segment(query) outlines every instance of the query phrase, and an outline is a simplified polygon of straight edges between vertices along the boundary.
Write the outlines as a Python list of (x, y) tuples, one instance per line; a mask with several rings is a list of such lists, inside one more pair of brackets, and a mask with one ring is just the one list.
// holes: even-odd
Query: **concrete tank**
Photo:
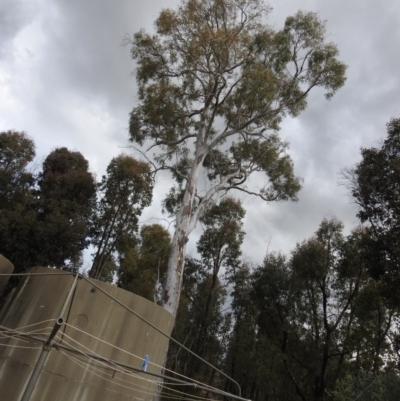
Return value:
[[(0, 253), (0, 273), (3, 274), (9, 274), (13, 272), (14, 268), (13, 264), (7, 259), (2, 255)], [(0, 276), (0, 297), (9, 279), (9, 277), (5, 276)]]
[[(64, 316), (66, 322), (57, 333), (54, 343), (67, 345), (81, 352), (94, 354), (127, 365), (140, 368), (145, 355), (149, 356), (148, 372), (159, 374), (168, 345), (168, 339), (95, 287), (93, 283), (161, 330), (170, 336), (174, 323), (173, 316), (157, 305), (134, 294), (96, 280), (79, 279), (71, 301)], [(141, 373), (134, 374), (126, 369), (85, 356), (52, 347), (31, 397), (31, 401), (96, 401), (151, 400), (155, 390), (157, 378)], [(64, 304), (74, 280), (74, 275), (58, 275), (60, 270), (37, 267), (30, 269), (30, 273), (52, 273), (48, 275), (24, 277), (0, 315), (0, 325), (39, 336), (48, 336)], [(0, 338), (0, 400), (19, 401), (26, 387), (35, 365), (42, 351), (42, 345), (5, 336), (2, 332)]]

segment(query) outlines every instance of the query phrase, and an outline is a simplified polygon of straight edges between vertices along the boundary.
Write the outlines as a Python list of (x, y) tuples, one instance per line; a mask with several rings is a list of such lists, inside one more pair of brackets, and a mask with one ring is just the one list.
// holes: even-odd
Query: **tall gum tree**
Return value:
[[(220, 194), (235, 189), (258, 197), (266, 201), (295, 200), (300, 187), (299, 179), (294, 175), (292, 161), (286, 153), (287, 146), (276, 134), (282, 119), (287, 115), (296, 116), (306, 107), (307, 94), (315, 87), (324, 87), (328, 100), (344, 84), (346, 66), (337, 59), (338, 51), (335, 45), (325, 41), (325, 24), (313, 13), (299, 13), (287, 19), (282, 30), (274, 30), (265, 23), (271, 9), (261, 0), (184, 0), (176, 10), (164, 9), (155, 21), (156, 32), (152, 35), (139, 31), (131, 40), (131, 54), (137, 65), (138, 105), (131, 111), (129, 127), (131, 141), (139, 145), (139, 150), (153, 161), (156, 170), (169, 170), (178, 184), (170, 192), (166, 204), (176, 217), (176, 226), (172, 241), (168, 272), (163, 291), (163, 307), (175, 316), (177, 310), (183, 274), (185, 249), (188, 237), (211, 200)], [(259, 188), (245, 186), (248, 178), (255, 173)]]

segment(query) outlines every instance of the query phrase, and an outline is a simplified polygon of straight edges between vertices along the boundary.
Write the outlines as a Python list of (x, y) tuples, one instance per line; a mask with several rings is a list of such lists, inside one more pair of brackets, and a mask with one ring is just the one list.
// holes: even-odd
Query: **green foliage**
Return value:
[(346, 375), (339, 384), (337, 389), (331, 393), (334, 401), (354, 401), (358, 400), (365, 401), (396, 401), (400, 393), (400, 378), (397, 372), (392, 371), (384, 373), (378, 376), (372, 375), (365, 371), (361, 370), (355, 375)]
[(398, 226), (399, 199), (395, 195), (398, 191), (400, 183), (399, 179), (400, 167), (400, 119), (392, 119), (387, 125), (388, 136), (385, 140), (380, 149), (372, 148), (361, 150), (363, 160), (355, 166), (354, 177), (356, 186), (353, 187), (353, 195), (361, 207), (358, 215), (362, 222), (369, 221), (374, 228), (394, 229)]
[(43, 171), (36, 177), (26, 171), (26, 166), (34, 155), (34, 144), (25, 134), (9, 131), (0, 135), (2, 150), (0, 175), (5, 181), (1, 196), (3, 201), (0, 213), (0, 221), (2, 229), (0, 233), (0, 251), (15, 264), (17, 271), (36, 265), (64, 267), (68, 261), (73, 262), (88, 245), (89, 226), (95, 199), (95, 183), (93, 177), (88, 171), (88, 163), (79, 152), (72, 152), (65, 148), (56, 149), (49, 154), (43, 164)]
[(33, 159), (35, 155), (35, 146), (33, 141), (24, 132), (10, 131), (0, 132), (0, 211), (7, 209), (11, 209), (17, 203), (24, 203), (25, 199), (28, 195), (28, 190), (34, 181), (32, 173), (27, 170), (27, 166)]
[(46, 266), (63, 267), (67, 260), (75, 257), (88, 246), (89, 228), (96, 195), (95, 181), (93, 176), (88, 170), (88, 161), (78, 152), (73, 152), (65, 148), (58, 148), (51, 152), (46, 158), (43, 164), (43, 171), (39, 174), (38, 181), (39, 188), (36, 192), (36, 207), (37, 219), (33, 241), (32, 248), (38, 250), (36, 264)]
[[(103, 176), (102, 180), (98, 187), (101, 198), (97, 204), (93, 227), (92, 242), (96, 249), (91, 270), (90, 276), (96, 278), (100, 277), (105, 264), (113, 259), (116, 252), (123, 252), (126, 247), (135, 245), (134, 237), (137, 230), (138, 220), (143, 208), (150, 205), (152, 198), (153, 181), (148, 163), (139, 161), (127, 155), (121, 155), (112, 159), (107, 168), (107, 175)], [(128, 243), (133, 241), (133, 245)]]
[(77, 254), (70, 258), (69, 257), (69, 261), (63, 269), (66, 270), (68, 270), (77, 273), (77, 272), (81, 272), (83, 267), (84, 262), (84, 258), (83, 251), (81, 251), (81, 252)]
[(10, 208), (4, 209), (0, 211), (0, 252), (14, 264), (15, 268), (15, 272), (19, 272), (29, 267), (36, 265), (37, 255), (41, 248), (35, 250), (35, 228), (37, 215), (34, 206), (34, 200), (29, 195), (23, 204), (16, 203)]
[(140, 232), (140, 237), (135, 247), (129, 246), (124, 248), (120, 255), (120, 261), (118, 275), (118, 286), (150, 300), (155, 302), (158, 301), (158, 290), (159, 282), (163, 280), (167, 269), (167, 265), (170, 249), (171, 238), (167, 230), (159, 224), (144, 225)]
[[(240, 384), (242, 392), (242, 396), (248, 398), (254, 398), (256, 389), (261, 388), (265, 385), (265, 375), (262, 379), (262, 371), (266, 372), (262, 359), (269, 357), (268, 351), (261, 354), (261, 350), (264, 349), (257, 334), (258, 330), (257, 319), (258, 314), (254, 304), (251, 298), (252, 285), (250, 280), (251, 274), (250, 268), (245, 264), (240, 264), (229, 277), (229, 282), (232, 286), (232, 290), (231, 294), (232, 298), (231, 308), (232, 320), (232, 328), (228, 337), (226, 355), (224, 363), (226, 372)], [(233, 383), (227, 381), (226, 386), (232, 392), (236, 394), (237, 390)]]
[(228, 341), (229, 345), (226, 356), (226, 371), (241, 384), (244, 397), (260, 400), (273, 399), (325, 400), (339, 384), (346, 374), (355, 374), (362, 368), (379, 375), (384, 366), (388, 369), (396, 359), (394, 349), (390, 344), (390, 338), (394, 339), (396, 334), (391, 332), (400, 312), (388, 303), (382, 293), (382, 286), (368, 277), (367, 268), (369, 261), (365, 246), (368, 235), (368, 230), (357, 228), (347, 237), (343, 237), (343, 224), (336, 219), (324, 219), (313, 237), (297, 245), (289, 258), (281, 254), (267, 254), (263, 264), (252, 272), (244, 266), (240, 267), (230, 279), (233, 286), (232, 296), (233, 328)]
[[(216, 204), (211, 205), (206, 211), (200, 220), (203, 226), (204, 230), (197, 243), (197, 249), (201, 259), (187, 258), (183, 284), (183, 299), (178, 310), (177, 321), (174, 331), (174, 336), (184, 342), (189, 349), (222, 369), (222, 358), (226, 350), (229, 333), (231, 326), (231, 314), (222, 314), (222, 308), (226, 299), (226, 278), (231, 276), (239, 268), (241, 251), (240, 247), (243, 241), (244, 235), (242, 228), (245, 212), (240, 201), (227, 197)], [(168, 363), (181, 373), (197, 380), (201, 380), (210, 384), (214, 380), (222, 381), (210, 368), (199, 363), (196, 359), (172, 345), (169, 351)]]
[[(325, 41), (325, 25), (316, 14), (300, 12), (288, 18), (282, 31), (275, 31), (265, 23), (270, 10), (263, 1), (221, 0), (188, 0), (181, 3), (177, 10), (164, 9), (155, 22), (156, 32), (153, 36), (142, 31), (133, 36), (131, 53), (137, 64), (136, 74), (140, 104), (132, 112), (130, 118), (130, 139), (140, 145), (147, 143), (159, 148), (155, 158), (162, 169), (170, 169), (180, 185), (194, 182), (188, 177), (194, 165), (203, 165), (211, 186), (226, 181), (218, 190), (236, 189), (245, 190), (243, 184), (251, 173), (262, 172), (269, 178), (267, 185), (255, 194), (266, 200), (282, 200), (295, 199), (300, 187), (299, 180), (293, 173), (292, 162), (285, 152), (287, 145), (266, 132), (277, 130), (282, 119), (287, 114), (296, 115), (305, 108), (307, 95), (312, 88), (318, 86), (325, 88), (328, 99), (344, 84), (346, 66), (337, 59), (338, 53), (336, 46)], [(222, 146), (228, 139), (232, 141), (229, 146)], [(193, 151), (193, 140), (197, 150)]]
[(33, 175), (27, 168), (28, 164), (32, 161), (35, 154), (35, 146), (33, 141), (24, 132), (10, 131), (0, 132), (0, 248), (0, 252), (14, 263), (17, 271), (24, 267), (31, 266), (35, 258), (35, 251), (31, 249), (31, 245), (30, 241), (36, 218), (36, 214), (34, 204), (35, 199), (32, 193), (32, 187), (35, 183), (35, 179)]
[[(174, 142), (198, 130), (203, 110), (195, 108), (196, 102), (207, 107), (211, 104), (214, 113), (223, 119), (228, 130), (245, 125), (251, 129), (263, 127), (274, 128), (285, 113), (296, 115), (306, 106), (305, 97), (312, 86), (323, 86), (327, 91), (325, 96), (330, 97), (344, 84), (345, 66), (337, 60), (338, 49), (331, 43), (325, 43), (325, 24), (313, 13), (300, 13), (288, 18), (282, 31), (274, 31), (264, 23), (270, 10), (260, 1), (244, 2), (240, 0), (208, 1), (191, 1), (182, 2), (178, 10), (163, 10), (156, 21), (157, 34), (152, 36), (141, 31), (135, 35), (132, 45), (132, 57), (138, 61), (137, 76), (141, 105), (131, 113), (131, 130), (132, 140), (140, 143), (149, 138), (166, 146), (173, 146)], [(280, 105), (274, 110), (274, 101)], [(255, 121), (248, 124), (249, 120), (257, 117)]]
[(240, 201), (230, 198), (224, 198), (221, 202), (210, 207), (202, 217), (200, 221), (205, 227), (203, 234), (201, 235), (197, 244), (197, 249), (201, 257), (203, 264), (217, 276), (222, 267), (229, 270), (233, 269), (238, 264), (241, 253), (240, 247), (244, 238), (244, 233), (241, 229), (243, 224), (242, 219), (244, 218), (245, 212)]
[(358, 216), (362, 222), (368, 222), (370, 226), (370, 240), (366, 245), (373, 263), (369, 267), (370, 274), (377, 279), (383, 279), (387, 286), (387, 293), (396, 304), (400, 302), (400, 271), (399, 267), (400, 255), (400, 200), (399, 196), (400, 182), (400, 119), (392, 119), (387, 125), (387, 137), (380, 148), (361, 149), (362, 161), (356, 165), (354, 169), (349, 171), (347, 175), (352, 190), (352, 194), (360, 208)]

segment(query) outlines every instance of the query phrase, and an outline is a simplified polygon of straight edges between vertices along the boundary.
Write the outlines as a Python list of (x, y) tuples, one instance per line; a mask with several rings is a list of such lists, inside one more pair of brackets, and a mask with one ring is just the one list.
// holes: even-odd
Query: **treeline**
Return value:
[[(180, 304), (173, 336), (191, 350), (239, 383), (242, 397), (258, 401), (283, 400), (327, 400), (348, 401), (356, 399), (370, 401), (397, 400), (400, 393), (400, 335), (399, 331), (400, 281), (400, 119), (393, 119), (388, 125), (388, 135), (380, 148), (362, 149), (362, 161), (344, 174), (355, 201), (360, 206), (358, 216), (363, 225), (356, 228), (346, 237), (342, 222), (334, 218), (323, 220), (313, 236), (300, 243), (288, 254), (268, 253), (261, 264), (251, 264), (242, 260), (241, 247), (244, 238), (243, 223), (245, 212), (239, 200), (227, 197), (210, 206), (200, 220), (203, 231), (197, 243), (198, 258), (187, 258)], [(138, 219), (144, 207), (151, 203), (153, 184), (149, 165), (126, 155), (121, 155), (111, 160), (104, 177), (98, 183), (89, 171), (88, 163), (80, 153), (63, 148), (56, 149), (47, 156), (39, 173), (34, 174), (27, 169), (35, 154), (33, 141), (23, 133), (9, 131), (0, 133), (0, 252), (14, 263), (19, 272), (34, 264), (76, 270), (81, 266), (82, 251), (91, 244), (94, 250), (90, 276), (106, 281), (116, 279), (119, 286), (156, 302), (167, 266), (171, 240), (167, 231), (160, 225), (145, 225), (138, 231)], [(236, 384), (172, 343), (165, 363), (167, 368), (201, 382), (238, 394)], [(212, 396), (189, 387), (179, 389), (191, 395)]]
[[(53, 150), (45, 159), (39, 172), (33, 173), (29, 167), (35, 156), (35, 143), (24, 132), (6, 131), (0, 134), (0, 253), (13, 262), (17, 273), (29, 267), (40, 265), (77, 271), (82, 267), (84, 250), (91, 245), (94, 249), (91, 266), (88, 273), (91, 277), (110, 282), (117, 279), (118, 285), (153, 300), (155, 294), (153, 289), (165, 272), (170, 243), (169, 232), (159, 224), (144, 226), (138, 231), (138, 219), (143, 209), (152, 202), (153, 178), (148, 164), (127, 155), (121, 154), (110, 161), (106, 173), (98, 183), (89, 169), (89, 163), (80, 152), (70, 150), (64, 147)], [(139, 282), (148, 284), (138, 286)]]
[[(262, 264), (253, 266), (240, 262), (239, 258), (232, 260), (224, 259), (224, 249), (229, 249), (229, 240), (221, 247), (229, 223), (223, 223), (213, 234), (207, 228), (199, 241), (204, 242), (213, 237), (214, 248), (204, 252), (199, 244), (200, 260), (189, 260), (184, 287), (184, 296), (180, 306), (174, 336), (193, 351), (229, 375), (240, 384), (243, 397), (254, 400), (352, 400), (369, 387), (370, 392), (364, 394), (363, 400), (398, 400), (400, 385), (398, 374), (400, 335), (398, 331), (399, 303), (384, 280), (371, 277), (375, 261), (371, 254), (371, 235), (368, 229), (359, 226), (348, 236), (343, 236), (343, 224), (335, 219), (324, 219), (313, 236), (297, 245), (290, 255), (268, 253)], [(231, 392), (238, 393), (235, 385), (184, 351), (172, 345), (169, 352), (168, 368), (202, 382), (222, 387)], [(225, 274), (217, 275), (221, 259)], [(381, 398), (371, 398), (372, 391), (381, 393)], [(238, 230), (236, 239), (242, 234)]]
[[(393, 119), (388, 125), (388, 136), (380, 148), (362, 149), (362, 161), (344, 174), (355, 201), (360, 206), (358, 217), (366, 225), (355, 228), (350, 235), (344, 236), (342, 222), (334, 218), (323, 220), (313, 236), (300, 243), (287, 255), (280, 253), (267, 253), (262, 264), (254, 265), (242, 261), (240, 247), (244, 235), (241, 222), (245, 213), (239, 202), (229, 198), (212, 207), (202, 219), (204, 230), (197, 247), (199, 259), (188, 259), (181, 302), (173, 335), (187, 347), (239, 382), (243, 398), (255, 400), (334, 400), (393, 401), (398, 399), (400, 392), (400, 334), (399, 330), (400, 282), (399, 250), (400, 226), (400, 119)], [(167, 367), (201, 382), (211, 384), (237, 394), (237, 386), (189, 354), (172, 344), (169, 351)], [(186, 387), (185, 392), (204, 396), (206, 394)]]

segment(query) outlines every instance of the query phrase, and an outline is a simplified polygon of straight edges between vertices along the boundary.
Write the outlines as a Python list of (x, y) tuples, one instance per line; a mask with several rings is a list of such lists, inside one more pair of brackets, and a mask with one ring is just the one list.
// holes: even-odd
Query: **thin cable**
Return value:
[[(5, 335), (0, 335), (0, 338), (3, 339), (13, 339), (27, 342), (31, 342), (28, 340), (22, 339), (18, 337), (20, 335), (16, 334), (3, 334)], [(40, 332), (33, 332), (23, 333), (26, 334), (30, 335), (35, 334), (39, 334), (43, 335), (49, 334), (50, 330), (46, 331)]]
[[(11, 330), (8, 331), (0, 331), (0, 338), (3, 339), (12, 339), (20, 341), (29, 342), (31, 341), (21, 338), (18, 337), (20, 334), (10, 332)], [(24, 334), (29, 335), (36, 334), (47, 335), (51, 331), (51, 327), (45, 327), (47, 328), (42, 328), (34, 330), (27, 332), (21, 332)]]
[(355, 401), (364, 393), (375, 383), (375, 379), (374, 379), (369, 386), (362, 391), (354, 400)]
[(14, 348), (29, 349), (42, 349), (42, 346), (34, 347), (36, 346), (27, 347), (29, 346), (20, 346), (16, 345), (4, 344), (0, 343), (0, 347), (10, 347)]
[[(113, 377), (112, 375), (105, 372), (101, 372), (105, 375), (112, 377), (116, 380), (119, 380), (127, 383), (132, 385), (130, 386), (126, 386), (122, 384), (118, 383), (116, 383), (113, 381), (105, 379), (104, 377), (99, 375), (94, 372), (95, 369), (100, 370), (100, 369), (93, 365), (88, 366), (88, 364), (78, 362), (78, 359), (73, 357), (74, 356), (70, 356), (63, 352), (64, 354), (74, 362), (84, 369), (97, 376), (114, 384), (134, 391), (138, 391), (144, 394), (151, 395), (155, 394), (154, 393), (153, 391), (150, 392), (142, 390), (138, 390), (138, 389), (134, 387), (138, 387), (136, 386), (148, 388), (146, 386), (138, 385), (135, 384), (121, 378), (115, 376)], [(125, 372), (120, 371), (112, 369), (115, 372), (126, 374)], [(140, 380), (140, 377), (136, 377), (139, 378)]]
[[(66, 326), (67, 326), (72, 328), (76, 330), (108, 345), (111, 347), (115, 348), (129, 355), (139, 359), (139, 361), (143, 361), (143, 357), (134, 354), (116, 346), (99, 338), (76, 327), (65, 322)], [(206, 385), (189, 377), (182, 374), (180, 374), (150, 361), (149, 360), (149, 364), (172, 373), (176, 374), (176, 375), (193, 382), (196, 383), (204, 385), (209, 388), (218, 390), (218, 389), (209, 385)], [(185, 386), (188, 384), (176, 384), (179, 385)]]
[[(99, 377), (103, 380), (113, 383), (115, 385), (130, 389), (131, 390), (140, 392), (147, 395), (154, 395), (154, 391), (148, 392), (150, 391), (139, 390), (136, 388), (117, 383), (108, 379), (106, 379), (101, 375), (95, 373), (95, 370), (98, 369), (95, 365), (88, 366), (88, 364), (80, 361), (78, 362), (79, 359), (67, 354), (63, 351), (60, 351), (75, 363), (82, 368)], [(173, 397), (164, 391), (159, 392), (166, 398), (173, 400), (182, 400), (182, 397)], [(112, 377), (116, 380), (119, 380), (123, 382), (129, 383), (127, 380), (117, 377), (111, 375), (111, 374), (105, 372), (101, 372), (105, 375)], [(203, 397), (197, 397), (195, 396), (192, 398), (187, 397), (187, 399), (190, 399), (194, 401), (201, 400), (210, 400)], [(132, 376), (128, 373), (124, 372), (120, 370), (110, 369), (120, 373)], [(145, 386), (133, 384), (134, 383), (130, 383), (133, 386), (145, 387)], [(144, 379), (142, 377), (133, 375), (133, 377), (140, 379)], [(188, 395), (184, 393), (178, 392), (183, 395)], [(173, 390), (166, 387), (165, 388), (169, 390)], [(156, 380), (153, 384), (157, 384)]]
[(35, 323), (28, 325), (20, 327), (15, 328), (13, 329), (5, 330), (2, 332), (13, 331), (21, 331), (23, 329), (34, 326), (44, 323), (49, 322), (53, 322), (57, 320), (55, 319), (47, 319), (49, 320), (40, 321), (42, 322)]
[[(130, 386), (126, 386), (119, 383), (115, 383), (115, 382), (105, 378), (101, 375), (98, 374), (93, 371), (93, 367), (89, 365), (84, 363), (82, 364), (77, 361), (74, 357), (63, 351), (61, 351), (65, 356), (71, 360), (76, 364), (82, 368), (88, 371), (92, 374), (96, 376), (101, 378), (103, 380), (110, 382), (115, 385), (118, 386), (129, 389), (130, 390), (137, 391), (141, 393), (149, 395), (153, 395), (155, 393), (153, 392), (146, 392), (142, 390), (139, 390), (135, 388)], [(112, 376), (105, 372), (104, 371), (104, 375)], [(87, 357), (83, 352), (82, 356), (83, 355)], [(118, 379), (116, 378), (114, 377), (114, 379)], [(91, 359), (90, 356), (89, 359)]]
[[(8, 334), (0, 334), (0, 341), (5, 340), (9, 340), (20, 341), (27, 343), (33, 343), (27, 339), (22, 338), (18, 338), (18, 334), (12, 333)], [(0, 342), (0, 346), (17, 348), (32, 349), (40, 349), (43, 347), (41, 346), (22, 346), (14, 344), (5, 344), (1, 342)], [(29, 334), (27, 335), (35, 334), (39, 334), (46, 335), (50, 331), (50, 327), (42, 329), (39, 329), (25, 333), (23, 334)]]
[[(101, 355), (93, 351), (92, 350), (70, 336), (63, 332), (63, 336), (67, 337), (70, 340), (87, 350), (92, 352), (95, 355), (103, 359), (107, 359)], [(89, 355), (88, 355), (81, 350), (70, 344), (63, 338), (62, 342), (64, 342), (69, 346), (85, 356), (90, 359), (94, 359)], [(119, 370), (120, 368), (119, 366), (114, 363), (110, 361), (107, 361), (107, 363), (102, 361), (97, 361), (101, 364), (107, 367), (109, 367), (109, 365), (113, 366), (115, 369), (113, 370)], [(130, 374), (130, 371), (121, 371), (127, 374)], [(145, 379), (149, 381), (151, 380), (147, 379)]]
[[(144, 359), (143, 358), (130, 352), (125, 350), (110, 343), (102, 339), (84, 331), (74, 326), (67, 323), (65, 323), (65, 325), (91, 337), (98, 341), (99, 341), (111, 347), (119, 350), (142, 361)], [(150, 361), (148, 363), (153, 366), (160, 368), (175, 374), (183, 378), (199, 384), (204, 384), (202, 383), (182, 374), (177, 373), (169, 369), (163, 368), (163, 366), (157, 364)], [(211, 389), (218, 389), (214, 387), (207, 385), (205, 386)], [(178, 385), (186, 386), (188, 384), (175, 384)]]
[[(241, 389), (239, 383), (208, 362), (180, 343), (151, 323), (142, 317), (137, 313), (125, 305), (117, 299), (109, 294), (100, 287), (87, 278), (82, 276), (83, 279), (88, 282), (107, 296), (124, 308), (129, 311), (141, 320), (161, 334), (176, 344), (207, 365), (224, 376), (226, 378), (234, 383), (238, 386), (239, 392), (239, 397), (241, 394)], [(213, 388), (212, 387), (202, 383), (192, 380), (207, 387)]]
[[(88, 336), (109, 346), (125, 353), (138, 359), (139, 359), (140, 363), (143, 359), (143, 357), (139, 357), (139, 356), (132, 353), (114, 345), (104, 340), (78, 328), (68, 323), (65, 323), (66, 326), (78, 331)], [(152, 364), (158, 367), (159, 366), (152, 363), (149, 360), (149, 364)]]
[(71, 272), (61, 272), (59, 271), (55, 273), (49, 273), (51, 272), (45, 273), (0, 273), (0, 276), (39, 276), (58, 275), (74, 275), (77, 273)]
[[(137, 375), (128, 370), (123, 370), (117, 365), (110, 361), (106, 363), (101, 361), (94, 361), (101, 364), (110, 369), (110, 365), (114, 371), (131, 376), (132, 377), (149, 382), (152, 384), (158, 384), (160, 381), (150, 380), (145, 378)], [(95, 360), (91, 356), (86, 354), (82, 351), (68, 343), (68, 342), (64, 340), (65, 343), (88, 358)], [(69, 336), (64, 333), (65, 336), (74, 342), (78, 344), (89, 351), (94, 352), (76, 340)], [(194, 400), (195, 399), (202, 400), (207, 400), (204, 397), (192, 396)], [(174, 389), (169, 389), (180, 394), (186, 394)], [(95, 352), (93, 353), (101, 358), (105, 358), (99, 354)], [(138, 385), (142, 387), (144, 386)]]
[[(131, 374), (133, 372), (121, 370), (118, 366), (116, 367), (110, 362), (107, 364), (96, 360), (92, 358), (88, 355), (83, 352), (78, 350), (77, 348), (70, 345), (73, 349), (74, 348), (84, 356), (98, 364), (99, 363), (104, 366), (109, 370), (120, 373), (125, 375), (130, 376), (136, 379), (143, 380), (147, 381), (154, 385), (155, 385), (159, 382), (155, 381), (149, 380), (135, 374)], [(86, 370), (90, 371), (93, 374), (116, 385), (118, 385), (125, 388), (129, 388), (131, 390), (138, 391), (144, 394), (150, 395), (154, 395), (154, 391), (149, 392), (149, 391), (140, 390), (136, 387), (147, 388), (149, 387), (138, 384), (130, 383), (131, 385), (130, 387), (108, 380), (90, 370), (96, 369), (96, 365), (89, 365), (84, 363), (81, 365), (74, 357), (74, 362)], [(114, 379), (129, 383), (128, 381), (118, 377), (114, 377)], [(179, 397), (180, 398), (172, 397), (168, 397), (171, 399), (175, 399), (178, 400), (183, 398)], [(105, 372), (101, 372), (104, 374), (112, 377), (113, 376)], [(205, 400), (204, 397), (200, 399)], [(71, 355), (70, 359), (73, 358)]]

